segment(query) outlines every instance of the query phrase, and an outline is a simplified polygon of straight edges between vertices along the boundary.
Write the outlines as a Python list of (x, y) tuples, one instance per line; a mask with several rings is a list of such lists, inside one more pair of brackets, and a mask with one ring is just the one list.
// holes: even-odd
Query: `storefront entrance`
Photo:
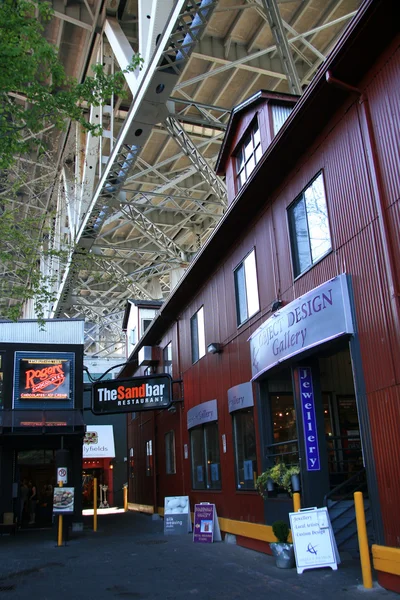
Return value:
[[(359, 423), (349, 348), (345, 348), (330, 355), (311, 359), (314, 387), (314, 400), (317, 424), (319, 421), (318, 457), (320, 461), (320, 471), (325, 473), (325, 477), (318, 482), (318, 505), (325, 495), (337, 489), (336, 498), (348, 492), (346, 482), (363, 469), (363, 465)], [(267, 467), (282, 461), (288, 466), (301, 465), (303, 479), (307, 473), (306, 454), (307, 450), (304, 446), (304, 433), (302, 421), (300, 426), (298, 415), (301, 409), (296, 397), (296, 365), (271, 375), (264, 381), (260, 383), (261, 396), (265, 417), (264, 435)], [(283, 501), (288, 498), (287, 492), (277, 486), (267, 499), (272, 501), (271, 508), (276, 507), (276, 499)], [(312, 489), (308, 500), (313, 505)], [(310, 439), (315, 439), (313, 434)], [(272, 513), (277, 513), (273, 508)]]
[[(51, 449), (35, 449), (33, 450), (25, 450), (16, 452), (16, 465), (17, 475), (16, 480), (19, 486), (18, 494), (16, 499), (17, 503), (16, 510), (18, 521), (23, 527), (36, 527), (51, 526), (53, 513), (53, 490), (55, 483), (55, 475), (56, 471), (55, 462), (55, 451)], [(35, 488), (37, 494), (32, 494)]]

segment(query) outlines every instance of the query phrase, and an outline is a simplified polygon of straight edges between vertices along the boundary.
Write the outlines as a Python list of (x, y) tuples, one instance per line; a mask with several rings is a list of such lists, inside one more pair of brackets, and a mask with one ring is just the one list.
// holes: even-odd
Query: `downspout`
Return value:
[[(344, 90), (358, 95), (363, 119), (361, 125), (363, 136), (366, 142), (368, 163), (370, 168), (370, 175), (378, 218), (378, 223), (381, 236), (387, 282), (389, 287), (390, 300), (394, 322), (394, 332), (400, 332), (400, 289), (396, 267), (393, 247), (385, 202), (385, 198), (381, 172), (376, 145), (375, 135), (373, 129), (371, 113), (367, 95), (359, 89), (348, 84), (333, 77), (331, 72), (327, 70), (326, 77), (327, 83)], [(396, 370), (393, 363), (393, 384), (396, 383)], [(389, 338), (391, 332), (389, 327)]]
[[(359, 104), (361, 108), (361, 114), (363, 118), (360, 124), (362, 135), (366, 145), (367, 158), (378, 221), (385, 261), (385, 271), (390, 293), (390, 300), (395, 326), (399, 332), (399, 290), (389, 227), (384, 201), (384, 192), (382, 182), (382, 177), (376, 147), (368, 98), (360, 89), (349, 85), (333, 77), (330, 71), (327, 71), (326, 76), (327, 83), (346, 91), (357, 94), (359, 98)], [(385, 537), (380, 506), (380, 494), (375, 467), (374, 450), (371, 446), (368, 452), (370, 460), (365, 463), (369, 491), (371, 500), (372, 519), (378, 543), (385, 543)], [(365, 423), (366, 434), (371, 440), (371, 435), (368, 408), (363, 406), (362, 417)], [(397, 379), (393, 354), (391, 354), (393, 380)], [(386, 319), (387, 336), (390, 341), (392, 332)]]
[(185, 462), (185, 458), (183, 438), (183, 426), (184, 410), (183, 375), (181, 371), (180, 341), (180, 332), (179, 321), (180, 323), (179, 316), (176, 321), (177, 341), (177, 362), (179, 377), (182, 381), (180, 385), (182, 396), (182, 402), (178, 402), (179, 410), (179, 424), (180, 430), (181, 452), (181, 466), (182, 470), (181, 474), (182, 488), (182, 495), (185, 495), (185, 470), (184, 466)]

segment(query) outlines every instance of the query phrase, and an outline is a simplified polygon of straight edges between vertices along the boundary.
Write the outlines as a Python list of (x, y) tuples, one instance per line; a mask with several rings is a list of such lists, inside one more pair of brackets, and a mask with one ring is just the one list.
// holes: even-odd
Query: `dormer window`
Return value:
[(236, 157), (237, 189), (240, 190), (252, 172), (262, 156), (260, 133), (257, 121), (255, 121), (240, 147)]
[(273, 135), (275, 136), (279, 131), (292, 111), (293, 110), (293, 106), (288, 105), (272, 104), (271, 107), (273, 126)]

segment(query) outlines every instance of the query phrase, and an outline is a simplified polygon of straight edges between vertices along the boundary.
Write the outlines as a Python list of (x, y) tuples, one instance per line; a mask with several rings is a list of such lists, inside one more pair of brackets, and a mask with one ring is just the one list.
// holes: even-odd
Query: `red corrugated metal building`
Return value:
[[(399, 547), (400, 517), (396, 507), (400, 494), (399, 433), (400, 429), (399, 222), (400, 157), (399, 36), (394, 13), (395, 1), (366, 0), (302, 98), (260, 91), (233, 111), (217, 164), (219, 174), (226, 174), (229, 207), (215, 232), (185, 274), (135, 348), (121, 376), (165, 371), (172, 374), (175, 401), (168, 411), (136, 412), (128, 421), (130, 507), (162, 512), (165, 496), (190, 495), (191, 506), (201, 501), (215, 502), (222, 530), (235, 535), (239, 544), (268, 551), (272, 522), (290, 512), (293, 502), (285, 489), (277, 485), (264, 501), (254, 488), (257, 475), (278, 462), (300, 466), (302, 506), (329, 506), (339, 548), (354, 553), (352, 524), (344, 519), (351, 513), (351, 493), (358, 488), (364, 492), (376, 570), (381, 584), (400, 592), (400, 551)], [(140, 362), (142, 347), (159, 347), (161, 360)]]

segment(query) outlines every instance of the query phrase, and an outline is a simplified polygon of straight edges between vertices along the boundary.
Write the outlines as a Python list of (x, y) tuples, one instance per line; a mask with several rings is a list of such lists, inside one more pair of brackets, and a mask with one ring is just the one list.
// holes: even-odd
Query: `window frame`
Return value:
[[(239, 192), (244, 186), (249, 179), (259, 161), (261, 160), (262, 154), (261, 133), (257, 115), (257, 113), (246, 130), (234, 152), (235, 178), (236, 191)], [(246, 160), (245, 149), (248, 147), (247, 140), (251, 139), (252, 147), (251, 153)], [(247, 172), (247, 166), (253, 157), (254, 161), (254, 166), (248, 174)], [(255, 142), (254, 138), (257, 131), (258, 131), (259, 142)], [(241, 183), (241, 174), (244, 172), (245, 179)]]
[[(192, 364), (197, 363), (200, 359), (204, 357), (206, 353), (205, 332), (204, 305), (202, 305), (192, 316), (190, 320), (191, 351)], [(203, 327), (202, 336), (204, 343), (202, 348), (200, 344), (199, 325), (199, 313), (203, 314), (202, 315), (202, 323)], [(194, 327), (196, 327), (196, 335), (194, 335)]]
[(176, 450), (175, 433), (174, 429), (169, 431), (164, 434), (165, 446), (165, 471), (167, 475), (176, 475)]
[(146, 441), (145, 447), (146, 467), (146, 477), (152, 477), (153, 475), (153, 465), (154, 467), (153, 458), (153, 440), (151, 439)]
[[(191, 456), (190, 460), (191, 482), (192, 490), (196, 490), (213, 491), (222, 489), (221, 456), (218, 421), (212, 421), (198, 426), (194, 427), (189, 430), (189, 440)], [(200, 433), (201, 445), (200, 451), (201, 455), (201, 465), (196, 465), (202, 467), (204, 481), (204, 485), (202, 486), (195, 485), (194, 468), (193, 436)], [(213, 428), (216, 428), (216, 438), (213, 440), (217, 442), (215, 447), (218, 451), (217, 462), (212, 463), (207, 460), (207, 456), (209, 456), (209, 447), (207, 444), (207, 437), (211, 432)], [(208, 465), (213, 465), (213, 464), (217, 465), (219, 470), (218, 473), (219, 477), (215, 480), (212, 479), (211, 466), (208, 469)], [(218, 484), (213, 485), (214, 481)]]
[[(244, 324), (256, 314), (260, 311), (260, 304), (258, 280), (256, 250), (254, 246), (233, 270), (234, 279), (235, 295), (236, 316), (237, 326), (238, 328)], [(246, 269), (245, 265), (246, 261), (254, 253), (255, 278), (257, 303), (257, 309), (249, 315), (249, 295), (247, 292), (247, 286)], [(245, 275), (243, 276), (246, 307), (246, 317), (241, 321), (240, 297), (240, 293), (238, 277), (237, 275), (241, 269), (242, 267)]]
[[(141, 318), (141, 338), (150, 326), (154, 318), (142, 317)], [(145, 322), (148, 322), (147, 326), (145, 328)]]
[(169, 341), (164, 347), (162, 353), (163, 351), (163, 372), (166, 373), (170, 374), (172, 376), (173, 365), (172, 358), (172, 341)]
[[(235, 476), (236, 491), (255, 491), (255, 485), (254, 476), (253, 474), (253, 479), (246, 481), (251, 481), (253, 485), (246, 486), (245, 481), (243, 487), (241, 485), (239, 476), (240, 466), (238, 458), (237, 429), (236, 422), (242, 415), (251, 414), (253, 422), (255, 445), (255, 457), (253, 462), (255, 462), (255, 472), (258, 473), (257, 447), (256, 440), (256, 429), (255, 422), (254, 407), (249, 407), (238, 410), (231, 413), (232, 417), (232, 428), (233, 450), (234, 454)], [(252, 465), (253, 473), (254, 474), (254, 465)]]
[[(331, 233), (329, 209), (326, 190), (325, 179), (323, 169), (321, 169), (308, 183), (291, 203), (287, 207), (287, 224), (293, 276), (294, 281), (295, 281), (309, 271), (328, 255), (333, 251), (332, 235)], [(329, 237), (330, 247), (313, 262), (312, 256), (310, 231), (305, 197), (306, 192), (321, 175), (322, 181), (326, 211), (327, 226)], [(303, 201), (304, 206), (310, 257), (311, 263), (301, 271), (298, 248), (296, 237), (296, 233), (294, 225), (293, 210), (301, 201)]]

